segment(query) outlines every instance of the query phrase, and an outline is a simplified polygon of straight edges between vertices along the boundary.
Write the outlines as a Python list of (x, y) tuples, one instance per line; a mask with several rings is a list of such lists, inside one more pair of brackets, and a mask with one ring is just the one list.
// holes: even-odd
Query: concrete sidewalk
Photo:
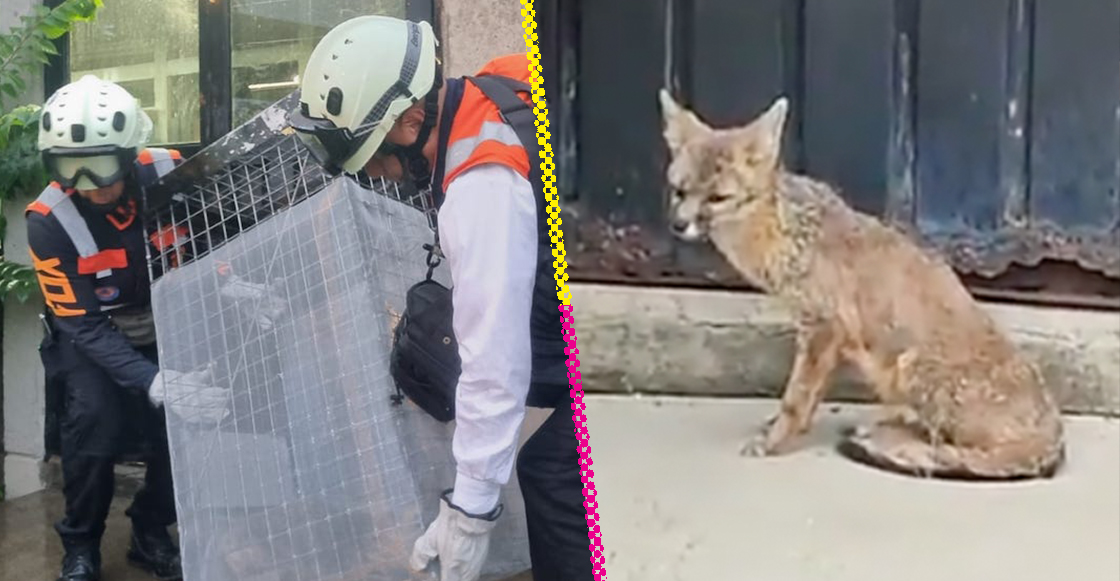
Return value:
[[(662, 399), (597, 396), (588, 398), (591, 445), (609, 580), (616, 581), (1115, 581), (1120, 578), (1120, 421), (1091, 418), (1069, 418), (1070, 464), (1054, 481), (1011, 484), (965, 484), (918, 480), (871, 470), (836, 456), (830, 447), (842, 425), (859, 420), (870, 408), (824, 406), (813, 434), (801, 450), (787, 457), (759, 460), (738, 456), (739, 445), (776, 409), (777, 401)], [(53, 580), (60, 552), (50, 524), (61, 515), (62, 499), (57, 491), (47, 491), (0, 505), (0, 581)], [(128, 528), (121, 514), (126, 501), (118, 501), (111, 516), (106, 547), (106, 580), (149, 579), (123, 562)]]
[(1115, 581), (1120, 578), (1120, 423), (1114, 420), (1069, 417), (1070, 464), (1054, 481), (1011, 484), (966, 484), (918, 480), (872, 470), (838, 457), (830, 448), (843, 424), (859, 420), (870, 408), (823, 406), (816, 429), (801, 450), (787, 457), (758, 460), (738, 456), (739, 445), (776, 410), (777, 401), (762, 401), (593, 397), (588, 399), (590, 438), (609, 580), (858, 581)]

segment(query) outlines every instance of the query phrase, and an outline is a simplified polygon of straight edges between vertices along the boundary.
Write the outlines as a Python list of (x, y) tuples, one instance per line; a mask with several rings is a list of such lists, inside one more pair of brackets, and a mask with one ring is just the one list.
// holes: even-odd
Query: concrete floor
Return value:
[[(859, 407), (824, 406), (816, 429), (801, 450), (787, 457), (759, 460), (739, 457), (739, 445), (777, 406), (773, 401), (625, 398), (589, 397), (588, 412), (608, 578), (614, 581), (737, 580), (784, 581), (1115, 581), (1120, 578), (1120, 421), (1095, 418), (1068, 418), (1070, 464), (1055, 481), (1011, 484), (967, 484), (921, 481), (865, 468), (838, 457), (829, 449), (839, 429), (870, 410)], [(45, 492), (0, 504), (0, 581), (53, 581), (60, 550), (51, 526), (64, 504), (58, 492)], [(149, 578), (124, 563), (128, 526), (120, 500), (111, 514), (104, 554), (106, 581), (135, 581)], [(525, 574), (511, 581), (532, 581)]]
[(615, 581), (705, 580), (816, 581), (1115, 581), (1120, 578), (1120, 422), (1096, 418), (1068, 418), (1069, 467), (1053, 481), (1010, 484), (953, 483), (917, 480), (870, 469), (838, 457), (830, 448), (841, 426), (859, 420), (867, 408), (824, 406), (816, 428), (800, 451), (785, 457), (760, 460), (738, 456), (739, 445), (776, 410), (777, 402), (597, 398), (588, 401), (588, 419), (608, 579)]
[[(51, 525), (61, 517), (65, 501), (59, 491), (46, 490), (0, 504), (0, 581), (52, 581), (56, 579), (61, 561), (61, 546)], [(125, 557), (129, 539), (130, 523), (123, 513), (128, 504), (127, 498), (118, 498), (112, 507), (103, 544), (103, 581), (152, 581), (152, 577), (128, 564)], [(505, 581), (533, 581), (532, 574), (526, 573)]]
[[(0, 504), (0, 581), (53, 581), (57, 576), (61, 562), (61, 546), (52, 526), (62, 515), (64, 501), (60, 491), (48, 490)], [(112, 508), (103, 545), (103, 580), (108, 581), (137, 581), (153, 579), (149, 575), (128, 565), (125, 558), (130, 534), (130, 524), (123, 513), (128, 504), (127, 500), (118, 499)]]
[[(51, 525), (61, 516), (64, 500), (60, 492), (48, 490), (0, 504), (0, 581), (53, 581), (57, 575), (61, 557), (61, 547)], [(129, 522), (123, 513), (128, 503), (127, 499), (117, 498), (110, 515), (103, 547), (103, 581), (150, 581), (153, 577), (127, 564), (125, 557), (129, 538)], [(532, 581), (532, 575), (527, 573), (506, 581)]]

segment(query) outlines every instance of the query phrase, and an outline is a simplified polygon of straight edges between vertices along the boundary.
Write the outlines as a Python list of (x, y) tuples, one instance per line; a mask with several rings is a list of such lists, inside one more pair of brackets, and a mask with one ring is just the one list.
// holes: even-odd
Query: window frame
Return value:
[[(232, 131), (232, 60), (231, 13), (229, 0), (198, 0), (199, 30), (199, 54), (200, 142), (164, 144), (165, 147), (177, 149), (189, 157)], [(70, 72), (70, 35), (66, 34), (53, 41), (59, 54), (50, 58), (43, 71), (43, 86), (45, 95), (50, 95), (67, 83)], [(412, 20), (430, 22), (437, 34), (439, 30), (437, 0), (406, 0), (406, 17)], [(43, 4), (51, 9), (58, 6), (63, 0), (44, 0)]]

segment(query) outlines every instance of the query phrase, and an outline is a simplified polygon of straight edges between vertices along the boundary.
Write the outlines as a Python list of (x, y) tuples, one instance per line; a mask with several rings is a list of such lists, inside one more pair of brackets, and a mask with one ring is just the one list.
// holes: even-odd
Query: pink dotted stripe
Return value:
[(563, 334), (566, 344), (567, 362), (574, 424), (578, 444), (589, 541), (590, 557), (595, 581), (606, 581), (605, 560), (603, 551), (592, 465), (581, 378), (578, 370), (579, 364), (569, 290), (566, 283), (568, 279), (559, 206), (555, 185), (555, 166), (552, 159), (552, 148), (549, 141), (549, 126), (540, 61), (533, 0), (521, 0), (525, 42), (528, 49), (529, 69), (533, 88), (532, 97), (536, 107), (538, 143), (542, 146), (540, 151), (542, 175), (545, 195), (548, 201), (549, 223), (555, 261), (558, 296), (562, 304), (559, 308), (563, 319)]
[(586, 427), (586, 406), (583, 400), (584, 394), (582, 387), (575, 333), (573, 327), (574, 319), (571, 305), (560, 305), (560, 309), (563, 315), (563, 335), (567, 346), (565, 351), (568, 356), (567, 364), (569, 371), (569, 383), (572, 387), (570, 391), (573, 400), (572, 407), (579, 452), (580, 456), (581, 478), (584, 485), (583, 492), (585, 499), (586, 518), (594, 576), (596, 581), (606, 581), (605, 560), (599, 523), (597, 495), (593, 479), (594, 475), (593, 462), (590, 452), (589, 433)]

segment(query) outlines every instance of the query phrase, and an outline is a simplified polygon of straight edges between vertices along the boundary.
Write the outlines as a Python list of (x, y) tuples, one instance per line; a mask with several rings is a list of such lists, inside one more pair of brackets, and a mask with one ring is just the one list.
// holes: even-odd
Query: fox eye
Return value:
[(708, 195), (707, 201), (711, 203), (721, 203), (728, 200), (730, 196), (725, 195), (716, 193)]

